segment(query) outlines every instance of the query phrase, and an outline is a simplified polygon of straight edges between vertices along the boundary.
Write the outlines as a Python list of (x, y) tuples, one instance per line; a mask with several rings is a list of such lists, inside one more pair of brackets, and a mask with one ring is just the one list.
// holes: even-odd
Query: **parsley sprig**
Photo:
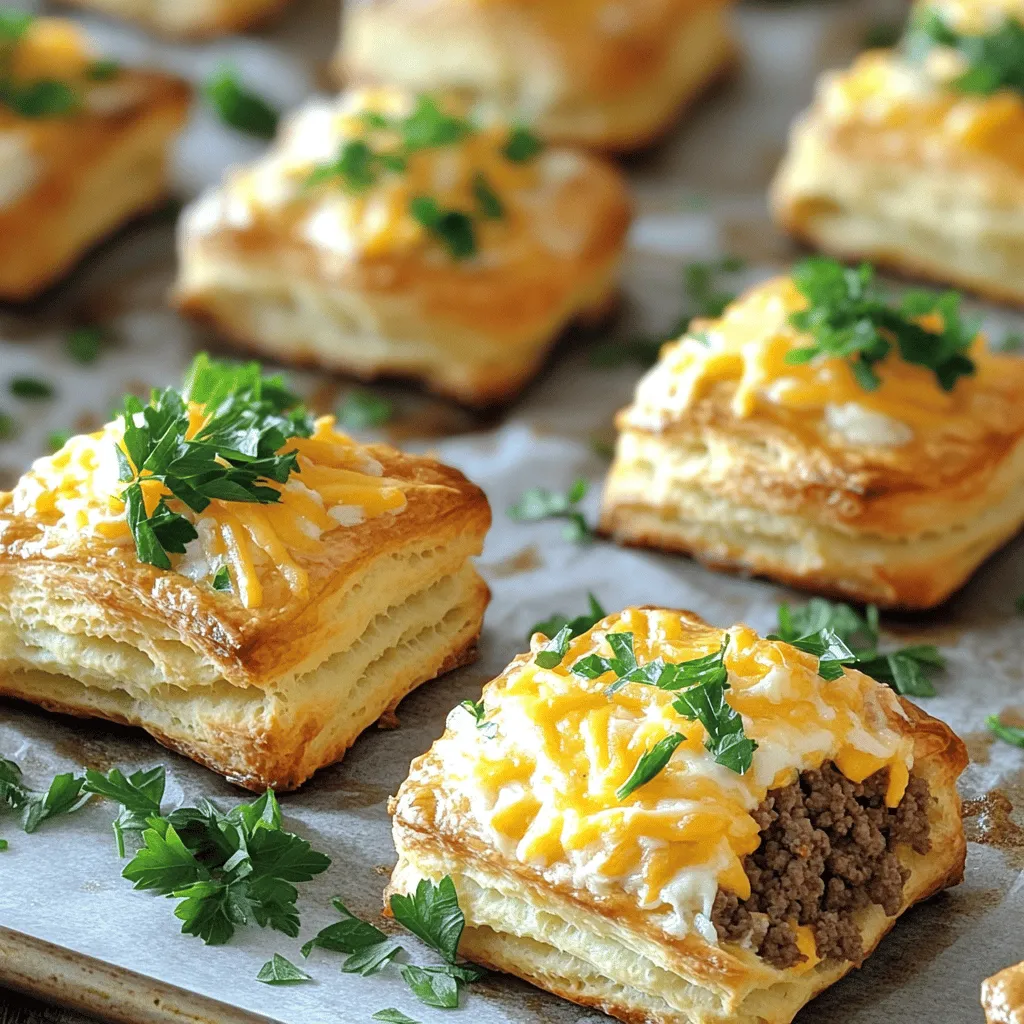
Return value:
[[(120, 417), (124, 425), (124, 446), (117, 449), (127, 519), (140, 560), (163, 569), (171, 568), (170, 553), (181, 553), (199, 535), (187, 517), (170, 506), (169, 500), (178, 501), (199, 514), (215, 499), (253, 503), (277, 503), (281, 493), (269, 483), (284, 484), (298, 468), (296, 451), (280, 452), (290, 438), (312, 434), (313, 421), (278, 377), (263, 378), (258, 363), (239, 365), (218, 362), (201, 353), (194, 362), (181, 392), (171, 388), (153, 392), (147, 405), (134, 396), (126, 396)], [(152, 480), (161, 482), (171, 494), (160, 498), (152, 512), (147, 511), (143, 485)], [(190, 436), (189, 401), (204, 405), (208, 419)]]
[(507, 509), (507, 514), (513, 521), (534, 522), (552, 518), (568, 520), (563, 532), (567, 540), (581, 544), (592, 539), (593, 531), (578, 506), (588, 493), (589, 483), (585, 478), (577, 478), (565, 493), (541, 487), (531, 488), (524, 492), (519, 501)]
[(665, 768), (675, 750), (686, 739), (682, 734), (674, 733), (665, 737), (642, 755), (626, 782), (616, 790), (616, 796), (619, 801), (623, 801), (635, 791), (649, 782)]
[(35, 791), (26, 786), (20, 766), (11, 760), (0, 758), (0, 813), (6, 810), (20, 813), (22, 829), (27, 833), (34, 833), (45, 820), (76, 812), (90, 799), (89, 793), (84, 790), (84, 779), (71, 773), (62, 773), (55, 776), (45, 791)]
[(952, 88), (966, 94), (989, 95), (1004, 87), (1024, 93), (1024, 23), (1009, 16), (996, 29), (984, 34), (961, 34), (948, 24), (941, 13), (933, 8), (927, 8), (911, 21), (902, 48), (912, 62), (923, 62), (931, 51), (938, 47), (953, 49), (963, 58), (966, 70), (949, 83)]
[(934, 645), (913, 645), (885, 653), (879, 651), (880, 639), (878, 609), (873, 605), (868, 605), (863, 616), (849, 605), (813, 597), (806, 605), (795, 609), (783, 603), (778, 610), (778, 631), (770, 638), (782, 640), (819, 657), (819, 672), (827, 681), (839, 678), (844, 666), (852, 667), (891, 687), (902, 695), (921, 697), (934, 696), (936, 692), (932, 678), (935, 673), (945, 667), (945, 659)]
[(78, 112), (81, 108), (81, 98), (72, 85), (64, 81), (46, 78), (27, 81), (16, 80), (11, 73), (13, 59), (17, 48), (35, 20), (33, 15), (5, 8), (0, 11), (0, 105), (5, 106), (18, 116), (33, 119), (64, 117)]
[(207, 99), (221, 120), (230, 127), (265, 140), (273, 139), (277, 131), (280, 115), (268, 102), (243, 84), (236, 68), (230, 65), (222, 65), (206, 82), (203, 90)]
[[(800, 262), (793, 270), (794, 284), (807, 301), (807, 308), (790, 315), (792, 325), (808, 336), (808, 343), (787, 352), (786, 362), (802, 365), (822, 355), (847, 360), (860, 387), (872, 392), (881, 384), (875, 367), (896, 348), (904, 361), (931, 369), (943, 390), (951, 391), (960, 377), (975, 373), (975, 364), (965, 353), (979, 332), (979, 322), (961, 316), (959, 293), (951, 292), (937, 294), (924, 291), (907, 292), (899, 306), (895, 306), (876, 284), (874, 269), (866, 263), (853, 270), (827, 257), (813, 257)], [(943, 325), (936, 332), (921, 326), (917, 318), (937, 313)]]
[(986, 720), (987, 727), (994, 736), (1002, 741), (1017, 747), (1024, 749), (1024, 728), (1005, 724), (998, 715), (991, 715)]
[(586, 632), (608, 614), (593, 593), (588, 592), (589, 611), (571, 619), (561, 613), (553, 613), (550, 617), (535, 624), (526, 636), (528, 641), (535, 633), (540, 633), (547, 637), (552, 638), (556, 637), (565, 626), (569, 628), (569, 640), (579, 636)]

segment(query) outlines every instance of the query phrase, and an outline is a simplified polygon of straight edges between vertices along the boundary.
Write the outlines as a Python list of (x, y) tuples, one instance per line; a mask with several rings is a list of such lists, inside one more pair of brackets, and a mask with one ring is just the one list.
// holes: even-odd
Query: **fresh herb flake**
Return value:
[(1005, 724), (998, 715), (991, 715), (986, 720), (987, 727), (995, 737), (1007, 743), (1024, 749), (1024, 728)]
[(623, 801), (641, 787), (647, 784), (665, 768), (675, 750), (686, 739), (682, 734), (674, 733), (665, 737), (642, 755), (626, 782), (616, 790), (616, 796), (619, 801)]
[(235, 67), (224, 65), (205, 84), (204, 93), (220, 119), (226, 124), (240, 131), (265, 140), (273, 139), (277, 131), (280, 115), (267, 101), (244, 86)]
[(279, 954), (275, 953), (270, 961), (266, 962), (257, 974), (256, 980), (269, 985), (286, 985), (312, 981), (311, 976)]
[(233, 590), (230, 571), (227, 565), (222, 565), (217, 570), (212, 579), (212, 589), (222, 592), (229, 592)]
[(392, 1008), (386, 1008), (374, 1013), (371, 1019), (377, 1021), (384, 1022), (384, 1024), (419, 1024), (419, 1022), (409, 1017), (399, 1010)]
[(532, 132), (528, 128), (521, 126), (515, 126), (511, 129), (503, 150), (505, 156), (510, 162), (524, 163), (536, 157), (544, 148), (542, 141)]
[(52, 384), (44, 380), (29, 376), (20, 376), (11, 379), (9, 383), (9, 390), (12, 395), (26, 400), (49, 400), (55, 396), (55, 390)]
[(392, 402), (370, 391), (357, 389), (348, 394), (337, 410), (337, 420), (339, 425), (348, 430), (363, 430), (381, 428), (393, 418), (395, 410)]
[(579, 544), (593, 539), (593, 531), (578, 506), (588, 492), (589, 482), (583, 478), (577, 478), (566, 492), (557, 492), (541, 487), (531, 488), (524, 492), (519, 501), (507, 509), (507, 514), (513, 521), (534, 522), (552, 518), (568, 520), (563, 532), (566, 539)]
[(390, 908), (396, 920), (437, 952), (450, 964), (455, 964), (459, 941), (464, 927), (464, 916), (459, 904), (454, 884), (450, 876), (445, 876), (436, 885), (427, 879), (421, 879), (413, 895), (392, 894), (390, 901)]
[(458, 210), (443, 210), (433, 197), (419, 195), (411, 199), (409, 209), (412, 216), (429, 234), (442, 244), (452, 258), (459, 261), (471, 258), (477, 251), (476, 233), (472, 218), (467, 214)]
[(70, 357), (77, 362), (84, 364), (95, 362), (99, 355), (104, 343), (104, 331), (98, 327), (82, 327), (71, 331), (66, 340), (66, 349)]

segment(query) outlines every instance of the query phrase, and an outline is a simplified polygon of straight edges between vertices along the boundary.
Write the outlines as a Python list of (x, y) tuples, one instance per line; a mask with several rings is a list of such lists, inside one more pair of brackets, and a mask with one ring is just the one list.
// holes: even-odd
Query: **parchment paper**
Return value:
[[(420, 689), (400, 706), (398, 731), (369, 730), (341, 765), (323, 771), (301, 793), (282, 798), (289, 824), (334, 858), (331, 870), (302, 889), (303, 940), (335, 918), (328, 899), (339, 893), (355, 913), (377, 920), (385, 875), (394, 858), (385, 804), (406, 774), (408, 763), (440, 734), (448, 710), (480, 689), (524, 645), (527, 628), (555, 610), (577, 612), (590, 589), (611, 609), (638, 602), (690, 607), (721, 626), (744, 620), (762, 631), (773, 627), (778, 600), (796, 596), (772, 585), (712, 574), (684, 559), (623, 550), (601, 543), (578, 548), (562, 540), (560, 524), (512, 524), (503, 512), (528, 483), (563, 488), (578, 474), (595, 481), (586, 509), (593, 517), (605, 462), (592, 451), (591, 437), (609, 438), (611, 416), (629, 397), (639, 369), (593, 370), (586, 355), (593, 336), (574, 336), (564, 343), (537, 384), (504, 416), (484, 422), (407, 390), (387, 389), (400, 410), (389, 436), (412, 447), (433, 449), (485, 487), (496, 513), (481, 565), (494, 590), (477, 664)], [(852, 2), (746, 5), (737, 17), (748, 57), (741, 75), (710, 97), (664, 146), (627, 162), (639, 207), (627, 272), (625, 313), (615, 332), (668, 327), (681, 309), (680, 269), (686, 260), (735, 253), (749, 260), (751, 281), (784, 267), (794, 253), (767, 225), (763, 195), (791, 117), (807, 103), (817, 69), (847, 62), (872, 22), (903, 4)], [(96, 801), (74, 817), (50, 823), (33, 836), (21, 835), (12, 819), (0, 823), (11, 849), (0, 855), (0, 924), (160, 980), (295, 1024), (366, 1021), (375, 1010), (394, 1005), (423, 1023), (457, 1019), (421, 1006), (392, 971), (369, 980), (340, 974), (337, 958), (319, 951), (307, 964), (316, 984), (274, 989), (255, 982), (256, 971), (276, 951), (298, 962), (298, 942), (259, 928), (242, 929), (228, 947), (209, 948), (179, 932), (170, 901), (134, 892), (122, 878), (109, 827), (113, 807)], [(162, 306), (173, 275), (171, 212), (133, 226), (92, 256), (74, 279), (28, 311), (0, 310), (0, 378), (29, 373), (58, 383), (54, 402), (27, 403), (0, 394), (0, 403), (23, 427), (15, 441), (0, 442), (0, 477), (6, 487), (28, 461), (45, 452), (50, 431), (88, 428), (104, 420), (122, 392), (177, 380), (195, 348), (209, 343)], [(893, 1021), (952, 1024), (981, 1020), (977, 991), (983, 977), (1024, 956), (1024, 833), (989, 798), (986, 811), (967, 819), (972, 841), (965, 885), (909, 913), (863, 968), (819, 998), (799, 1016), (800, 1024), (889, 1024)], [(964, 592), (935, 614), (884, 620), (890, 640), (939, 643), (950, 662), (937, 697), (921, 702), (965, 736), (974, 760), (963, 781), (964, 796), (975, 801), (996, 790), (1024, 805), (1024, 752), (988, 740), (983, 721), (988, 713), (1024, 708), (1021, 627), (1012, 605), (1024, 588), (1024, 543), (1017, 541), (986, 565)], [(245, 795), (135, 731), (63, 719), (10, 703), (0, 705), (0, 754), (19, 761), (36, 787), (59, 771), (168, 765), (168, 805), (208, 796), (226, 806)], [(126, 27), (84, 18), (112, 52), (127, 59), (160, 63), (197, 79), (226, 57), (280, 105), (292, 104), (313, 87), (334, 41), (335, 4), (317, 1), (299, 5), (273, 34), (195, 47), (161, 45)], [(470, 989), (460, 1020), (523, 1024), (604, 1019), (498, 975)], [(200, 110), (180, 149), (177, 181), (185, 199), (230, 162), (251, 157), (259, 147), (222, 129)], [(116, 342), (93, 366), (76, 366), (62, 352), (68, 326), (97, 321), (113, 325)], [(298, 373), (292, 378), (322, 409), (331, 407), (349, 385)], [(1022, 322), (1003, 312), (988, 310), (997, 331)], [(433, 962), (415, 939), (403, 941), (419, 962)]]

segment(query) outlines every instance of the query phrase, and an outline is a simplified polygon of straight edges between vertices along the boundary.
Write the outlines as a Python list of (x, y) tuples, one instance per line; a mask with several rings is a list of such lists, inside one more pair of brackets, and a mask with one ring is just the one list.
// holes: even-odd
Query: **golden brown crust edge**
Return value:
[(986, 1014), (987, 1024), (1024, 1024), (1024, 962), (1005, 969), (982, 982), (981, 1001)]
[[(915, 773), (929, 780), (934, 800), (931, 816), (933, 851), (923, 856), (903, 847), (901, 858), (911, 871), (899, 916), (889, 919), (876, 907), (864, 919), (865, 957), (871, 955), (902, 913), (912, 905), (962, 881), (967, 851), (956, 781), (969, 761), (965, 745), (946, 725), (900, 697), (905, 718), (887, 706), (885, 714), (891, 727), (915, 737)], [(423, 852), (442, 875), (448, 865), (457, 876), (459, 868), (476, 865), (494, 876), (512, 876), (538, 900), (544, 894), (553, 902), (620, 922), (631, 922), (641, 939), (659, 941), (658, 935), (646, 928), (627, 900), (596, 900), (567, 886), (551, 886), (527, 866), (507, 862), (483, 844), (465, 837), (437, 833), (396, 816), (393, 826), (400, 859), (396, 877), (416, 853)], [(785, 981), (792, 989), (778, 1016), (728, 1016), (728, 1020), (748, 1024), (789, 1022), (798, 1009), (857, 965), (829, 962), (796, 979), (758, 962), (752, 975), (750, 963), (726, 949), (714, 949), (692, 937), (668, 942), (668, 954), (712, 988), (741, 986), (755, 990)], [(682, 1022), (682, 1017), (652, 1015), (626, 1000), (590, 995), (556, 976), (536, 977), (516, 962), (515, 954), (502, 955), (491, 928), (468, 919), (462, 949), (467, 958), (523, 978), (573, 1002), (600, 1009), (630, 1024), (658, 1024), (662, 1021)], [(428, 778), (440, 773), (429, 752), (413, 763), (410, 779), (403, 785), (424, 786), (417, 778), (417, 768), (428, 767)], [(701, 1017), (700, 1021), (724, 1021), (726, 1017)], [(713, 952), (714, 967), (708, 968), (707, 953)], [(396, 891), (394, 878), (384, 897)], [(389, 808), (395, 814), (397, 800)]]
[[(247, 0), (235, 0), (229, 7), (204, 20), (197, 20), (187, 27), (179, 30), (173, 29), (159, 18), (142, 16), (137, 18), (131, 18), (121, 14), (108, 4), (98, 4), (92, 0), (59, 0), (65, 5), (99, 13), (105, 16), (138, 24), (168, 40), (199, 42), (238, 32), (263, 28), (279, 18), (296, 0), (261, 0), (257, 3)], [(211, 7), (217, 1), (211, 0)]]

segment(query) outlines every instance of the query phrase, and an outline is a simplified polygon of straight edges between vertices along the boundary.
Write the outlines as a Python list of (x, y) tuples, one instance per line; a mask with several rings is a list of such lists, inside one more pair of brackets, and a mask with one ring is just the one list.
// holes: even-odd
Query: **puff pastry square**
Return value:
[(6, 71), (0, 74), (0, 300), (28, 300), (64, 276), (84, 253), (125, 222), (159, 204), (168, 194), (168, 153), (186, 118), (191, 94), (185, 82), (157, 72), (125, 69), (97, 59), (72, 23), (55, 19), (30, 19), (5, 46), (10, 52)]
[[(392, 807), (399, 860), (388, 892), (410, 892), (420, 878), (452, 877), (467, 921), (460, 948), (466, 957), (627, 1021), (649, 1024), (787, 1024), (806, 1002), (864, 960), (909, 905), (961, 880), (966, 851), (955, 781), (968, 760), (963, 745), (946, 726), (855, 670), (826, 683), (813, 656), (739, 626), (723, 632), (688, 612), (636, 607), (608, 617), (560, 651), (542, 635), (484, 690), (478, 718), (461, 707), (450, 714), (446, 734), (415, 762)], [(674, 745), (631, 792), (630, 781), (671, 736)], [(723, 734), (755, 747), (743, 764), (731, 760)]]
[(1024, 1024), (1024, 962), (1008, 968), (985, 980), (982, 986), (982, 1004), (985, 1011), (987, 1024)]
[(251, 28), (268, 20), (288, 6), (293, 0), (63, 0), (68, 4), (138, 23), (163, 35), (176, 38), (195, 39), (223, 35)]
[(1024, 23), (1024, 7), (1012, 0), (954, 0), (918, 3), (902, 48), (863, 53), (849, 70), (824, 75), (812, 107), (794, 123), (788, 151), (771, 190), (775, 220), (797, 238), (844, 259), (865, 258), (904, 273), (968, 288), (995, 299), (1024, 304), (1024, 94), (1016, 88), (978, 89), (964, 77), (971, 69), (957, 46), (938, 45), (932, 37), (955, 31), (966, 49), (1010, 20)]
[[(489, 593), (470, 560), (479, 553), (491, 518), (485, 495), (458, 472), (427, 457), (407, 456), (385, 445), (362, 447), (335, 429), (329, 416), (310, 424), (311, 435), (288, 438), (281, 453), (296, 452), (296, 468), (283, 484), (263, 483), (281, 494), (271, 505), (216, 498), (197, 513), (152, 479), (140, 484), (147, 515), (159, 521), (163, 506), (193, 524), (182, 554), (168, 546), (168, 569), (143, 561), (129, 528), (119, 449), (124, 453), (124, 416), (92, 435), (73, 437), (57, 454), (35, 462), (11, 492), (0, 493), (0, 692), (60, 712), (139, 725), (162, 743), (251, 789), (294, 789), (321, 767), (339, 760), (358, 735), (420, 684), (472, 659)], [(190, 398), (191, 432), (207, 422), (211, 408)]]
[(661, 136), (708, 85), (732, 66), (736, 54), (729, 23), (729, 0), (638, 0), (611, 6), (601, 0), (569, 0), (555, 4), (494, 0), (484, 3), (449, 0), (361, 0), (344, 6), (341, 44), (336, 61), (339, 78), (350, 83), (395, 83), (414, 90), (456, 90), (501, 112), (506, 118), (527, 120), (549, 139), (607, 150), (626, 150), (640, 148)]
[(687, 335), (663, 348), (659, 362), (639, 383), (632, 405), (618, 415), (619, 440), (603, 498), (601, 530), (622, 543), (690, 554), (713, 567), (760, 575), (816, 592), (908, 609), (933, 607), (958, 589), (988, 556), (1018, 532), (1024, 518), (1024, 360), (990, 351), (979, 335), (968, 350), (976, 369), (945, 392), (930, 369), (906, 362), (895, 348), (879, 365), (878, 387), (866, 391), (848, 360), (824, 354), (798, 365), (788, 362), (790, 354), (813, 343), (810, 336), (790, 322), (808, 303), (791, 277), (758, 286), (730, 306), (720, 320), (695, 323)]
[(181, 225), (178, 301), (184, 311), (208, 321), (242, 346), (291, 362), (308, 363), (366, 378), (382, 375), (407, 377), (465, 403), (482, 406), (512, 398), (534, 374), (569, 322), (599, 318), (613, 302), (630, 213), (626, 186), (619, 170), (593, 157), (561, 149), (543, 150), (532, 136), (504, 123), (473, 121), (456, 102), (383, 89), (354, 91), (332, 101), (316, 100), (294, 117), (275, 150), (257, 165), (232, 172), (225, 183), (186, 212)]

